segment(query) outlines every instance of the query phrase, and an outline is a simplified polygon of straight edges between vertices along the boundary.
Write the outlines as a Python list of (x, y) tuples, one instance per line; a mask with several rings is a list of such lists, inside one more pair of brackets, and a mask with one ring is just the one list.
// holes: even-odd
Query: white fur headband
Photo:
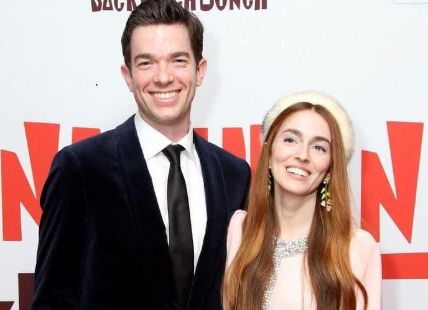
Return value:
[(261, 133), (264, 142), (271, 126), (280, 113), (289, 107), (297, 103), (304, 102), (322, 106), (328, 110), (336, 120), (339, 126), (343, 141), (346, 158), (349, 161), (352, 155), (354, 146), (354, 134), (352, 124), (348, 115), (337, 100), (330, 96), (317, 91), (304, 91), (285, 96), (280, 98), (267, 113), (265, 116), (262, 124)]

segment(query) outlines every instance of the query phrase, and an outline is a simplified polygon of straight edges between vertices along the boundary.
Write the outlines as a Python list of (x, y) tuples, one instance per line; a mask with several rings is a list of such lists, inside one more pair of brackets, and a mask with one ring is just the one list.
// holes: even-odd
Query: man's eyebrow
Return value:
[(139, 59), (150, 59), (154, 56), (152, 54), (148, 53), (140, 53), (142, 54), (137, 54), (134, 58), (134, 62), (135, 62)]
[[(181, 51), (177, 51), (179, 52), (174, 52), (169, 55), (170, 58), (184, 57), (188, 58), (192, 57), (191, 56), (189, 52)], [(141, 54), (137, 54), (134, 58), (134, 62), (135, 62), (140, 59), (150, 59), (154, 58), (154, 55), (150, 53), (139, 53)]]
[(190, 53), (183, 51), (178, 51), (180, 52), (175, 52), (170, 54), (171, 59), (172, 58), (183, 57), (183, 56), (189, 58), (191, 57)]

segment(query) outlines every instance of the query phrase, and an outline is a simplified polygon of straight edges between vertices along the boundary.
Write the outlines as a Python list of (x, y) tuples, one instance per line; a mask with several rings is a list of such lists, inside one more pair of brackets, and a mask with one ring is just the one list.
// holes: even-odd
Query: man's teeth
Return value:
[(289, 167), (288, 169), (287, 167), (287, 172), (300, 176), (304, 176), (305, 177), (309, 175), (310, 174), (306, 171), (298, 168), (293, 167)]
[(169, 99), (173, 97), (177, 94), (177, 91), (172, 91), (170, 92), (160, 92), (154, 93), (154, 96), (159, 99)]

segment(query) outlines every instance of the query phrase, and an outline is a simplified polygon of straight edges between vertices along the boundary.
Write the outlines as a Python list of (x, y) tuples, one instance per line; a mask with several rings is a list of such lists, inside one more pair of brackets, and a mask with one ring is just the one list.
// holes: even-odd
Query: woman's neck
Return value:
[(309, 234), (316, 203), (316, 191), (312, 194), (304, 196), (298, 196), (285, 193), (275, 195), (274, 202), (276, 214), (280, 231), (279, 238), (285, 240), (291, 240), (305, 236)]

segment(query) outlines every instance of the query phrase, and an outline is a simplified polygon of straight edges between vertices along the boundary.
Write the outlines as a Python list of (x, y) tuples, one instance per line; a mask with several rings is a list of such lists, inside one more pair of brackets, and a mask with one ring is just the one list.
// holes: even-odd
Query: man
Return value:
[(202, 56), (203, 29), (199, 20), (174, 0), (148, 0), (142, 2), (130, 15), (122, 37), (122, 47), (125, 63), (121, 68), (122, 74), (138, 105), (138, 113), (115, 129), (65, 148), (56, 155), (41, 198), (43, 211), (35, 277), (33, 309), (154, 309), (221, 309), (220, 289), (225, 260), (225, 238), (229, 217), (236, 209), (244, 207), (250, 175), (248, 164), (204, 140), (192, 131), (190, 120), (190, 110), (196, 87), (202, 83), (208, 63)]

